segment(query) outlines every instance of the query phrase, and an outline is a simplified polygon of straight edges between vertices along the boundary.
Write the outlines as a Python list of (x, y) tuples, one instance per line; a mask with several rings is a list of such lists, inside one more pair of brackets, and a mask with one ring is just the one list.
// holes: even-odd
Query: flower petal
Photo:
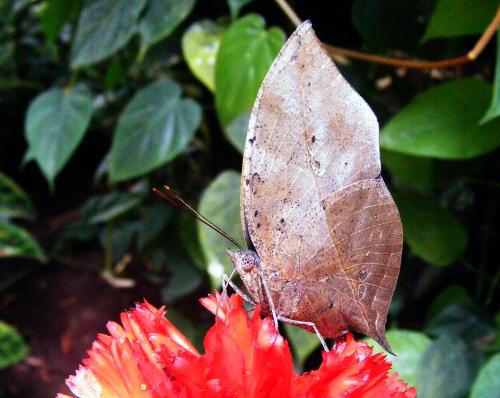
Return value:
[[(109, 335), (100, 334), (76, 374), (67, 378), (67, 383), (73, 393), (79, 398), (169, 398), (173, 397), (196, 398), (239, 398), (296, 397), (315, 398), (328, 397), (363, 398), (376, 397), (415, 398), (415, 388), (410, 388), (394, 374), (389, 374), (391, 365), (382, 354), (373, 355), (371, 348), (361, 341), (356, 341), (351, 334), (339, 340), (332, 351), (323, 353), (323, 362), (318, 370), (298, 376), (293, 370), (291, 354), (288, 344), (275, 328), (271, 317), (261, 318), (261, 308), (257, 305), (251, 318), (245, 309), (241, 297), (235, 295), (229, 297), (216, 293), (200, 300), (201, 304), (216, 316), (215, 325), (207, 332), (204, 342), (205, 354), (201, 355), (179, 330), (164, 317), (164, 308), (157, 309), (148, 303), (137, 304), (136, 308), (121, 315), (121, 325), (113, 322), (108, 322)], [(70, 398), (60, 393), (57, 398)]]

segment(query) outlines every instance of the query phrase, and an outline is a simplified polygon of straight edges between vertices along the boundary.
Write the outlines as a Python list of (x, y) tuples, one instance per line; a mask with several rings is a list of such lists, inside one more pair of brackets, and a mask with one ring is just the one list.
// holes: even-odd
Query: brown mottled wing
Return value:
[[(348, 328), (360, 331), (385, 343), (384, 335), (386, 316), (398, 274), (402, 244), (401, 223), (397, 209), (380, 175), (379, 139), (378, 124), (371, 109), (343, 78), (317, 39), (309, 22), (304, 22), (292, 35), (273, 64), (261, 87), (251, 116), (244, 155), (241, 192), (242, 220), (247, 238), (251, 240), (268, 272), (279, 273), (285, 279), (317, 283), (318, 288), (327, 292)], [(322, 333), (330, 337), (325, 322), (318, 318), (316, 323), (324, 325)]]

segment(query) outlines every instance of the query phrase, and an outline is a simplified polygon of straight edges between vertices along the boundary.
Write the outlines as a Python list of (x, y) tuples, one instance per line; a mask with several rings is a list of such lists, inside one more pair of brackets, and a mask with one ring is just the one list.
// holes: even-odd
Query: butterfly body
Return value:
[(390, 350), (384, 336), (387, 313), (398, 275), (402, 245), (402, 229), (398, 211), (380, 175), (381, 171), (378, 138), (378, 123), (372, 111), (341, 75), (316, 37), (309, 22), (304, 22), (291, 36), (273, 64), (260, 89), (251, 115), (244, 155), (241, 188), (241, 218), (249, 250), (232, 253), (231, 258), (252, 298), (268, 312), (273, 308), (280, 318), (313, 323), (323, 336), (335, 338), (350, 330), (358, 331), (373, 338)]

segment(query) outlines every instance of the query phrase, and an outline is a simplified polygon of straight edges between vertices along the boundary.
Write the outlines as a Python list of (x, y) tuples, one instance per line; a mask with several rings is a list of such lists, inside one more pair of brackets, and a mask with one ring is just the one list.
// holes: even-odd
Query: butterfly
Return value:
[(291, 323), (316, 332), (327, 351), (323, 337), (337, 338), (351, 330), (370, 336), (388, 351), (393, 353), (385, 337), (386, 318), (399, 272), (403, 240), (401, 220), (396, 206), (381, 176), (378, 122), (370, 107), (342, 76), (316, 36), (310, 22), (306, 21), (300, 25), (287, 41), (272, 65), (259, 90), (250, 119), (244, 150), (240, 197), (243, 231), (248, 248), (244, 249), (207, 220), (201, 220), (216, 229), (239, 247), (237, 251), (227, 250), (248, 292), (248, 300), (263, 307), (263, 313), (272, 314), (275, 320)]

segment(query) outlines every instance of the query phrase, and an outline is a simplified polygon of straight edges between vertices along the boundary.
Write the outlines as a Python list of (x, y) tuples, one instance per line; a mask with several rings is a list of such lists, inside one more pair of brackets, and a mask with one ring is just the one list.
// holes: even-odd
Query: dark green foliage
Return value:
[(29, 351), (29, 348), (23, 338), (15, 328), (1, 321), (0, 322), (0, 370), (4, 369), (24, 359), (27, 355)]
[[(89, 272), (102, 285), (101, 273), (114, 287), (134, 283), (145, 288), (140, 297), (154, 297), (176, 309), (169, 313), (198, 345), (208, 322), (197, 313), (196, 300), (219, 286), (221, 275), (233, 271), (224, 249), (232, 245), (203, 224), (174, 209), (150, 192), (168, 183), (197, 209), (243, 244), (239, 211), (240, 166), (250, 111), (261, 82), (292, 28), (274, 2), (243, 0), (80, 0), (0, 0), (0, 244), (1, 285), (8, 297), (18, 297), (19, 268), (37, 280), (63, 264), (64, 272)], [(398, 356), (391, 359), (397, 372), (409, 383), (417, 385), (419, 397), (498, 397), (500, 366), (500, 337), (498, 247), (500, 112), (500, 44), (492, 42), (475, 63), (429, 72), (352, 61), (339, 69), (374, 109), (380, 123), (383, 173), (402, 215), (406, 243), (399, 282), (389, 315), (387, 339)], [(336, 11), (326, 10), (326, 3), (290, 2), (303, 19), (311, 18), (320, 39), (356, 50), (408, 58), (436, 59), (457, 57), (467, 53), (496, 12), (498, 0), (358, 0), (335, 2)], [(318, 339), (308, 332), (289, 326), (285, 327), (298, 366), (307, 369), (318, 357)], [(27, 344), (12, 327), (0, 322), (0, 368), (11, 366), (26, 356)], [(16, 316), (25, 318), (27, 311), (18, 311)], [(59, 293), (59, 286), (46, 287)], [(318, 15), (314, 7), (325, 7)]]

